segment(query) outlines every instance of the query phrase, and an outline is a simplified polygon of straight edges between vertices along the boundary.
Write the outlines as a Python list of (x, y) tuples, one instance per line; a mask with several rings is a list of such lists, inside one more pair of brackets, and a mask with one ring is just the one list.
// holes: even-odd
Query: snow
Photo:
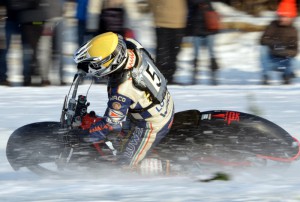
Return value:
[[(112, 202), (116, 201), (127, 202), (131, 201), (150, 202), (196, 202), (200, 201), (223, 202), (233, 201), (237, 202), (254, 201), (278, 202), (276, 201), (293, 202), (300, 201), (299, 162), (295, 162), (285, 171), (270, 170), (266, 172), (255, 170), (251, 172), (241, 172), (231, 173), (231, 181), (215, 181), (208, 183), (204, 183), (197, 180), (199, 176), (150, 178), (133, 176), (110, 176), (110, 173), (104, 173), (100, 176), (91, 174), (85, 177), (75, 176), (71, 179), (55, 179), (39, 177), (25, 169), (16, 172), (10, 166), (6, 158), (5, 150), (7, 141), (11, 133), (17, 128), (30, 123), (42, 121), (59, 121), (63, 100), (69, 89), (69, 86), (29, 87), (8, 87), (0, 86), (0, 107), (1, 111), (0, 128), (0, 201), (17, 202), (21, 201), (28, 202), (36, 201), (59, 202), (84, 201), (88, 202), (97, 201)], [(221, 66), (218, 86), (211, 86), (207, 84), (209, 79), (204, 55), (201, 75), (198, 76), (199, 84), (194, 86), (186, 85), (170, 85), (169, 89), (174, 99), (176, 111), (195, 109), (202, 111), (220, 109), (240, 111), (250, 113), (257, 113), (261, 116), (279, 125), (296, 138), (300, 139), (300, 124), (299, 101), (300, 78), (295, 79), (292, 85), (279, 85), (278, 75), (274, 72), (274, 82), (269, 86), (259, 85), (260, 81), (259, 65), (257, 61), (257, 38), (261, 33), (248, 33), (244, 34), (236, 33), (218, 34), (217, 49)], [(101, 114), (105, 111), (106, 103), (106, 87), (100, 84), (91, 86), (88, 99), (91, 103), (90, 108)], [(180, 82), (185, 83), (189, 81), (191, 68), (188, 62), (191, 50), (185, 47), (180, 54), (180, 67), (176, 74), (176, 79)], [(78, 93), (84, 92), (88, 89), (89, 85), (85, 83)]]
[[(6, 143), (11, 133), (20, 126), (33, 122), (46, 121), (58, 121), (64, 96), (68, 91), (68, 87), (51, 86), (42, 88), (34, 87), (16, 87), (12, 88), (6, 87), (0, 87), (1, 102), (0, 102), (2, 118), (0, 122), (1, 139), (0, 144), (0, 201), (53, 201), (57, 202), (78, 201), (182, 201), (299, 201), (300, 197), (299, 190), (300, 184), (298, 180), (300, 176), (298, 170), (300, 162), (295, 162), (286, 172), (278, 172), (271, 170), (268, 174), (257, 171), (249, 173), (238, 173), (232, 174), (232, 180), (224, 182), (218, 181), (207, 183), (198, 182), (196, 176), (165, 178), (143, 178), (123, 176), (111, 176), (107, 173), (100, 176), (89, 175), (82, 178), (78, 176), (71, 179), (52, 179), (39, 177), (24, 169), (17, 172), (13, 171), (6, 159), (5, 153)], [(257, 108), (262, 117), (266, 118), (282, 127), (295, 137), (300, 138), (300, 116), (298, 104), (300, 98), (299, 91), (299, 83), (290, 86), (230, 85), (211, 86), (207, 85), (187, 86), (170, 86), (169, 89), (175, 100), (176, 111), (191, 109), (205, 110), (222, 109), (234, 110), (252, 113), (250, 109)], [(106, 89), (104, 85), (93, 85), (89, 93), (90, 109), (94, 109), (99, 113), (103, 112), (105, 108)], [(89, 85), (83, 85), (80, 93), (85, 91)]]

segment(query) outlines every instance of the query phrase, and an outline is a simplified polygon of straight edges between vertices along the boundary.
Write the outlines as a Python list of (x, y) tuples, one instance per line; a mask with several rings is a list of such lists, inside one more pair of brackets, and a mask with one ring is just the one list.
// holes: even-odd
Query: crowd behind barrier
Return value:
[[(0, 0), (0, 86), (35, 86), (64, 85), (71, 82), (71, 76), (77, 71), (72, 54), (78, 47), (93, 37), (104, 32), (113, 31), (125, 37), (135, 38), (141, 42), (146, 42), (144, 45), (152, 54), (157, 66), (167, 79), (169, 84), (182, 84), (173, 77), (182, 63), (177, 60), (183, 47), (187, 45), (192, 50), (190, 60), (186, 63), (192, 68), (190, 80), (185, 83), (190, 85), (201, 84), (201, 78), (204, 67), (208, 70), (210, 78), (208, 84), (213, 85), (219, 85), (218, 74), (223, 68), (215, 48), (215, 40), (219, 33), (224, 32), (223, 16), (218, 11), (210, 0), (77, 0), (29, 0), (25, 1), (17, 0)], [(278, 18), (274, 17), (274, 21), (279, 22), (280, 36), (271, 34), (276, 31), (270, 31), (270, 26), (273, 22), (261, 31), (262, 37), (257, 39), (257, 44), (262, 46), (258, 62), (260, 70), (257, 84), (269, 85), (271, 71), (282, 72), (282, 84), (293, 84), (293, 79), (298, 76), (293, 65), (298, 52), (298, 30), (292, 25), (297, 16), (296, 7), (293, 0), (282, 0), (276, 13)], [(203, 62), (201, 58), (204, 50), (208, 53), (208, 62)], [(291, 23), (285, 26), (280, 23), (282, 19), (290, 18)], [(151, 34), (147, 34), (147, 27), (152, 29)], [(272, 38), (266, 44), (266, 37)]]

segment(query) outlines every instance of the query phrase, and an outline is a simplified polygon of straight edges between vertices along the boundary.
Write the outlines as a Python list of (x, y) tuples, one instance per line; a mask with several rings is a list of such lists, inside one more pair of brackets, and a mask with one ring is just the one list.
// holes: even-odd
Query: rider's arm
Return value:
[(95, 139), (95, 141), (99, 141), (105, 139), (108, 134), (112, 131), (117, 131), (115, 132), (121, 131), (122, 127), (122, 122), (126, 120), (126, 116), (129, 108), (132, 103), (131, 99), (121, 94), (117, 93), (117, 89), (111, 89), (108, 96), (109, 100), (107, 104), (107, 108), (105, 113), (104, 115), (104, 119), (101, 120), (92, 125), (89, 131), (90, 133), (90, 138)]

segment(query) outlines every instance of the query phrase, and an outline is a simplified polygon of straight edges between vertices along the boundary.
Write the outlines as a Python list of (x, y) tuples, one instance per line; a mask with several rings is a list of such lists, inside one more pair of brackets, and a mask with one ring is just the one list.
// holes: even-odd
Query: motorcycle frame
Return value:
[[(68, 95), (65, 96), (61, 117), (60, 119), (61, 127), (64, 128), (72, 129), (73, 119), (74, 117), (77, 104), (77, 100), (76, 99), (78, 88), (80, 84), (83, 80), (86, 75), (86, 73), (82, 70), (78, 70), (78, 71), (74, 76), (73, 81), (69, 90)], [(69, 100), (69, 96), (71, 92), (71, 91), (73, 87), (73, 90), (71, 98)]]

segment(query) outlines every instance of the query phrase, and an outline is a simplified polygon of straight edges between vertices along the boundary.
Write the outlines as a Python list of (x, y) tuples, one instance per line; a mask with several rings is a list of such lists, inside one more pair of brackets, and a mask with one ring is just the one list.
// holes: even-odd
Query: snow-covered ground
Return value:
[[(286, 172), (279, 173), (275, 170), (262, 174), (258, 171), (249, 173), (237, 173), (232, 175), (232, 180), (227, 182), (217, 181), (206, 183), (197, 182), (197, 176), (166, 178), (131, 178), (124, 176), (112, 176), (108, 173), (101, 177), (91, 174), (87, 177), (74, 176), (74, 179), (53, 179), (41, 178), (29, 172), (25, 169), (15, 172), (10, 166), (6, 158), (5, 152), (6, 144), (10, 134), (17, 128), (28, 123), (43, 121), (59, 121), (61, 107), (64, 96), (68, 92), (68, 87), (56, 87), (52, 86), (43, 88), (30, 87), (26, 88), (20, 87), (0, 87), (1, 100), (0, 105), (2, 117), (0, 121), (0, 201), (51, 201), (55, 202), (78, 201), (163, 201), (245, 201), (300, 201), (299, 163), (295, 162)], [(204, 85), (190, 86), (170, 86), (169, 88), (175, 100), (176, 111), (191, 109), (205, 110), (220, 109), (228, 109), (252, 113), (253, 108), (258, 110), (262, 116), (278, 124), (295, 137), (300, 138), (299, 84), (288, 86), (231, 85), (213, 86)], [(105, 109), (106, 95), (106, 89), (104, 85), (93, 85), (89, 94), (90, 108), (101, 114)], [(88, 88), (88, 84), (82, 87), (82, 91)]]
[[(68, 90), (67, 86), (31, 87), (6, 87), (0, 86), (0, 135), (0, 201), (16, 202), (23, 201), (29, 202), (36, 201), (58, 202), (89, 201), (99, 201), (112, 202), (116, 201), (129, 202), (135, 201), (146, 202), (190, 202), (209, 201), (228, 202), (232, 201), (239, 202), (245, 201), (290, 202), (300, 201), (300, 175), (299, 171), (300, 162), (293, 163), (287, 171), (279, 173), (271, 169), (268, 174), (259, 172), (243, 173), (232, 174), (232, 181), (216, 181), (209, 183), (202, 183), (197, 181), (197, 176), (165, 178), (143, 178), (120, 176), (111, 176), (107, 172), (104, 177), (95, 176), (91, 173), (89, 177), (82, 178), (74, 176), (74, 179), (50, 179), (38, 177), (25, 169), (17, 172), (12, 169), (7, 161), (5, 152), (7, 140), (12, 132), (19, 127), (29, 123), (43, 121), (58, 121), (64, 97)], [(208, 79), (204, 55), (202, 71), (199, 75), (199, 84), (194, 86), (183, 86), (175, 85), (168, 87), (175, 101), (176, 111), (195, 109), (202, 111), (217, 109), (226, 109), (254, 113), (254, 109), (261, 116), (279, 125), (295, 137), (300, 139), (300, 115), (299, 111), (300, 89), (300, 78), (295, 79), (292, 85), (283, 86), (279, 85), (278, 74), (274, 73), (275, 82), (269, 86), (259, 85), (260, 81), (259, 66), (257, 60), (257, 53), (258, 47), (256, 43), (259, 33), (243, 33), (219, 34), (217, 50), (221, 66), (219, 74), (219, 83), (222, 85), (214, 86), (207, 85)], [(102, 85), (93, 85), (89, 93), (90, 108), (101, 114), (104, 112), (106, 104), (106, 87)], [(188, 62), (191, 50), (186, 47), (180, 54), (180, 68), (176, 74), (177, 81), (184, 83), (189, 80), (191, 67)], [(86, 90), (89, 86), (84, 84), (82, 91)]]

